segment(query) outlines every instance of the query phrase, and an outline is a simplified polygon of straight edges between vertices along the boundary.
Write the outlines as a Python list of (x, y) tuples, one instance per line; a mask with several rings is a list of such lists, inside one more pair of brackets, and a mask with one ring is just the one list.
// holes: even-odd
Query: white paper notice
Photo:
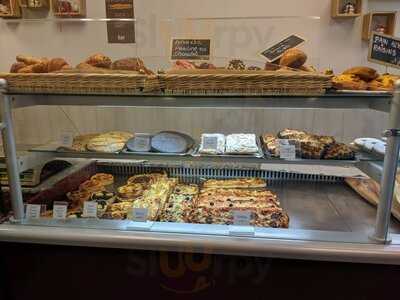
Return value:
[(280, 139), (282, 140), (278, 140), (279, 144), (280, 157), (281, 159), (290, 160), (295, 160), (296, 158), (296, 147), (294, 143), (291, 143), (291, 141), (286, 139)]
[(33, 204), (28, 204), (26, 207), (26, 219), (39, 219), (41, 214), (41, 205)]
[(133, 208), (132, 219), (135, 222), (147, 222), (148, 216), (148, 209), (146, 208)]
[(205, 136), (203, 139), (203, 148), (206, 149), (218, 150), (218, 138), (214, 136)]
[(91, 202), (84, 202), (83, 214), (82, 217), (87, 218), (97, 218), (97, 202), (93, 201)]
[(66, 204), (54, 204), (53, 207), (53, 219), (58, 220), (65, 220), (67, 216), (67, 209), (68, 205)]

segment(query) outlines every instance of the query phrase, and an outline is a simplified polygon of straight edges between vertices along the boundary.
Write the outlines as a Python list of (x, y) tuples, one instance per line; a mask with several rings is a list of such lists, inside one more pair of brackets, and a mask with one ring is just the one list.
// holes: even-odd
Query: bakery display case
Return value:
[[(375, 70), (364, 67), (350, 69), (335, 77), (329, 72), (317, 71), (318, 50), (307, 51), (307, 46), (284, 51), (277, 61), (267, 63), (253, 59), (240, 59), (234, 56), (211, 56), (210, 61), (170, 60), (166, 57), (146, 58), (138, 45), (133, 45), (129, 57), (111, 57), (95, 51), (75, 64), (69, 58), (18, 55), (9, 72), (0, 74), (0, 87), (3, 104), (3, 133), (6, 150), (13, 216), (0, 227), (0, 239), (4, 240), (157, 250), (188, 251), (247, 255), (353, 261), (395, 262), (398, 256), (400, 225), (390, 215), (392, 204), (399, 200), (393, 194), (399, 147), (399, 117), (400, 85), (394, 93), (396, 77), (386, 79), (385, 90), (366, 91), (380, 76)], [(361, 143), (347, 144), (316, 129), (307, 131), (291, 128), (277, 131), (251, 132), (204, 131), (198, 137), (166, 129), (156, 132), (140, 132), (115, 130), (66, 136), (57, 142), (32, 148), (30, 153), (83, 162), (63, 171), (61, 176), (27, 198), (21, 189), (19, 161), (16, 152), (12, 114), (14, 109), (24, 107), (65, 105), (72, 106), (153, 108), (306, 109), (370, 109), (391, 114), (383, 152), (364, 151)], [(363, 180), (369, 177), (381, 183), (381, 192), (377, 212), (348, 187), (351, 186), (362, 195), (364, 191), (348, 179)], [(180, 35), (173, 24), (166, 40)], [(362, 88), (353, 88), (354, 81), (365, 82)], [(307, 24), (300, 17), (297, 22)], [(268, 18), (270, 23), (279, 21)], [(312, 24), (315, 19), (306, 18)]]

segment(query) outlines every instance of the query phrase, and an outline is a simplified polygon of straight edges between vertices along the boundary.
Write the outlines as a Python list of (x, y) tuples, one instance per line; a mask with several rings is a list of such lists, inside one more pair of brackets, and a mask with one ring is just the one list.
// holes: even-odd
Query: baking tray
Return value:
[(194, 157), (211, 157), (216, 158), (214, 157), (218, 157), (241, 158), (250, 158), (248, 157), (260, 158), (260, 159), (265, 157), (264, 154), (261, 144), (260, 139), (258, 138), (256, 139), (258, 148), (258, 152), (253, 154), (220, 154), (216, 155), (210, 154), (205, 154), (199, 153), (199, 150), (201, 145), (198, 145), (195, 149), (194, 153), (191, 155)]

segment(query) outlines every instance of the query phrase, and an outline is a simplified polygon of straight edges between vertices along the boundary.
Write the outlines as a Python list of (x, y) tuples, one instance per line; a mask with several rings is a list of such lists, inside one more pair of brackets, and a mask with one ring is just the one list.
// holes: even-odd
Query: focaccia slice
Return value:
[(258, 178), (237, 178), (239, 179), (217, 180), (213, 179), (207, 180), (203, 183), (203, 188), (265, 188), (267, 185), (265, 180)]

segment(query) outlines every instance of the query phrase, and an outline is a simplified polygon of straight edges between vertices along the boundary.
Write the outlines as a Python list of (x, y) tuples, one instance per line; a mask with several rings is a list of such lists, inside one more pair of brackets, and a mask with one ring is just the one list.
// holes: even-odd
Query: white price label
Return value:
[(204, 149), (208, 149), (217, 150), (218, 148), (218, 138), (213, 136), (209, 137), (207, 137), (207, 136), (203, 138), (203, 147)]
[(60, 220), (65, 220), (67, 216), (67, 207), (69, 207), (65, 204), (54, 204), (53, 207), (53, 219)]
[(41, 205), (33, 204), (28, 204), (26, 207), (26, 219), (39, 219), (41, 214)]
[(67, 147), (71, 147), (73, 143), (73, 134), (70, 132), (65, 132), (61, 134), (60, 138), (61, 146)]
[(91, 202), (84, 202), (84, 205), (82, 217), (87, 218), (97, 218), (97, 202), (93, 201)]
[(148, 216), (148, 209), (146, 208), (133, 208), (132, 220), (136, 222), (147, 222)]
[(236, 226), (249, 226), (251, 221), (252, 214), (251, 211), (233, 211), (233, 224)]
[(279, 140), (279, 145), (280, 157), (281, 159), (290, 160), (295, 160), (296, 158), (296, 146), (293, 141), (287, 140)]

